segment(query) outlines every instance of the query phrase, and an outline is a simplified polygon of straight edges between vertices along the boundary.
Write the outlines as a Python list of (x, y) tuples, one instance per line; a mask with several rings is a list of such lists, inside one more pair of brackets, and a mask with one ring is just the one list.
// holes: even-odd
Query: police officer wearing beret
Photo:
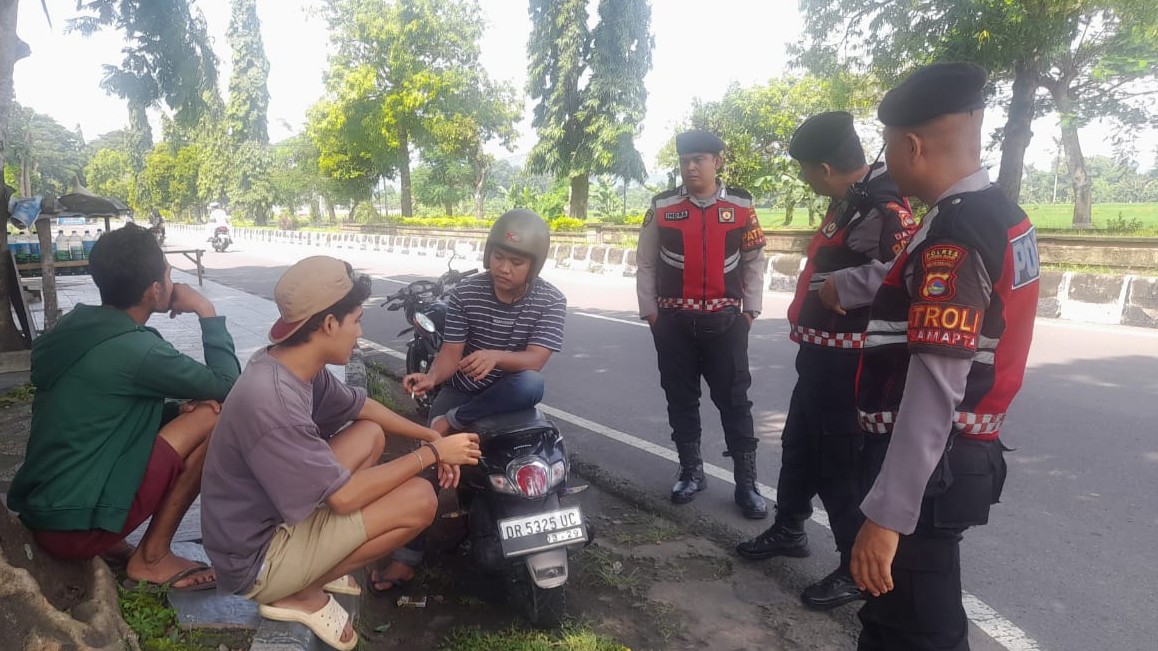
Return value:
[(656, 347), (661, 383), (667, 399), (669, 424), (679, 457), (680, 475), (670, 494), (674, 504), (690, 503), (706, 485), (700, 448), (701, 430), (699, 406), (701, 377), (708, 383), (711, 399), (720, 412), (728, 452), (734, 462), (735, 500), (745, 518), (760, 519), (768, 516), (765, 502), (756, 489), (755, 436), (748, 391), (751, 381), (748, 363), (748, 337), (751, 324), (761, 311), (765, 258), (765, 241), (749, 192), (722, 184), (718, 179), (724, 142), (707, 131), (689, 131), (675, 137), (683, 186), (655, 195), (643, 223), (637, 249), (637, 290), (641, 318), (649, 322)]
[[(1039, 269), (1034, 231), (1024, 212), (991, 183), (980, 159), (986, 71), (972, 64), (950, 63), (922, 67), (884, 97), (877, 114), (885, 126), (886, 164), (903, 194), (918, 197), (932, 207), (910, 243), (889, 268), (875, 297), (856, 290), (859, 280), (835, 279), (840, 309), (872, 303), (858, 378), (858, 417), (865, 433), (863, 523), (853, 546), (851, 570), (857, 584), (871, 594), (859, 614), (863, 626), (858, 649), (968, 649), (968, 621), (962, 604), (959, 543), (966, 528), (987, 523), (990, 506), (1000, 498), (1006, 470), (1000, 438), (1006, 411), (1021, 386), (1036, 313)], [(857, 269), (837, 273), (857, 277)]]
[(856, 374), (869, 315), (868, 305), (836, 313), (823, 306), (818, 290), (835, 271), (889, 262), (904, 248), (917, 227), (909, 207), (882, 162), (869, 165), (849, 112), (833, 111), (813, 116), (800, 125), (790, 142), (789, 153), (801, 166), (801, 176), (817, 194), (831, 198), (827, 214), (808, 246), (806, 266), (799, 278), (796, 295), (788, 311), (791, 339), (801, 345), (796, 360), (798, 376), (781, 440), (782, 456), (774, 525), (762, 534), (737, 546), (737, 554), (753, 560), (778, 556), (803, 557), (811, 554), (803, 524), (812, 514), (812, 497), (819, 495), (827, 513), (840, 557), (840, 566), (829, 575), (805, 589), (801, 599), (811, 608), (828, 609), (863, 597), (848, 568), (853, 541), (862, 521), (859, 509), (860, 492), (857, 460), (863, 441), (855, 404)]

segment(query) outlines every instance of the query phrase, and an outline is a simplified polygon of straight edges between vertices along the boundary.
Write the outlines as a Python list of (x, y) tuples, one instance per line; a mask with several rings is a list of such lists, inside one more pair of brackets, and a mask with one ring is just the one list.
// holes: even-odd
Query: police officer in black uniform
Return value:
[[(968, 622), (962, 601), (959, 546), (964, 530), (987, 523), (990, 507), (1001, 496), (1006, 470), (1000, 436), (1006, 412), (1022, 384), (1037, 305), (1039, 273), (1035, 233), (1024, 212), (991, 183), (980, 159), (986, 71), (973, 64), (949, 63), (923, 67), (886, 95), (877, 112), (885, 126), (886, 160), (900, 190), (932, 206), (910, 244), (900, 253), (873, 297), (858, 377), (857, 413), (866, 438), (862, 458), (867, 492), (860, 506), (865, 519), (853, 546), (851, 571), (858, 585), (871, 594), (859, 614), (863, 627), (859, 650), (925, 649), (968, 650)], [(840, 294), (840, 307), (862, 303), (866, 297)]]
[(775, 524), (762, 534), (737, 546), (738, 555), (753, 560), (777, 556), (802, 557), (811, 554), (803, 523), (812, 515), (812, 497), (819, 495), (826, 509), (840, 557), (839, 568), (803, 591), (802, 601), (811, 608), (828, 609), (863, 597), (849, 573), (849, 557), (856, 532), (861, 525), (858, 459), (863, 439), (855, 406), (856, 374), (869, 314), (866, 306), (837, 313), (825, 308), (818, 293), (824, 282), (840, 269), (883, 266), (905, 247), (917, 224), (883, 163), (868, 164), (850, 113), (835, 110), (811, 117), (798, 128), (791, 141), (788, 153), (801, 165), (801, 176), (817, 194), (831, 198), (829, 209), (807, 250), (807, 265), (798, 280), (796, 296), (789, 309), (790, 337), (801, 345), (795, 362), (798, 376), (781, 440), (782, 451)]
[(762, 309), (765, 240), (749, 192), (723, 184), (716, 178), (722, 164), (723, 143), (715, 134), (698, 130), (679, 134), (675, 139), (683, 185), (655, 196), (643, 222), (637, 250), (637, 289), (641, 318), (649, 322), (656, 347), (661, 383), (667, 399), (669, 420), (680, 461), (680, 475), (670, 494), (674, 504), (689, 503), (706, 486), (700, 447), (701, 430), (699, 408), (701, 377), (708, 383), (711, 399), (720, 412), (728, 454), (733, 458), (736, 484), (733, 498), (745, 517), (758, 520), (767, 516), (766, 503), (756, 488), (756, 444), (751, 406), (747, 393), (751, 380), (748, 364), (748, 338), (751, 325)]

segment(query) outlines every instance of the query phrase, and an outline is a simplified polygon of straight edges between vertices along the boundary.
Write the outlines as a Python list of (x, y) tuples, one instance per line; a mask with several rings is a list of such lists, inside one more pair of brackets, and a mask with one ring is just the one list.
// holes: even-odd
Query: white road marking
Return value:
[[(969, 619), (1001, 646), (1010, 651), (1040, 651), (1040, 645), (1012, 622), (1002, 617), (992, 608), (970, 593), (963, 591), (962, 596), (964, 608)], [(540, 403), (539, 408), (547, 415), (672, 462), (678, 464), (678, 456), (673, 450), (560, 409)], [(732, 472), (714, 464), (704, 463), (705, 473), (725, 482), (734, 484)], [(362, 339), (363, 346), (399, 359), (405, 359), (405, 354), (368, 340)], [(816, 509), (811, 520), (826, 528), (831, 529), (827, 515), (822, 509)], [(757, 489), (764, 495), (776, 501), (777, 491), (772, 487), (757, 481)], [(634, 322), (578, 312), (582, 316), (623, 322), (632, 325), (640, 325)]]
[(575, 312), (576, 315), (602, 320), (615, 322), (633, 326), (643, 327), (645, 328), (649, 327), (646, 322), (637, 320), (633, 321), (612, 317), (582, 312)]

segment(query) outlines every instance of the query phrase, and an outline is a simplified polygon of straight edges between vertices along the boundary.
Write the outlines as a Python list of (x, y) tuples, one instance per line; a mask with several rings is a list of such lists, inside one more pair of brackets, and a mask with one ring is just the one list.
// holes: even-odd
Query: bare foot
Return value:
[[(146, 561), (139, 547), (129, 559), (126, 569), (126, 573), (130, 579), (137, 581), (145, 581), (156, 584), (163, 584), (172, 577), (190, 568), (197, 567), (199, 563), (178, 556), (170, 552), (158, 560), (151, 562)], [(182, 579), (171, 585), (172, 588), (184, 588), (196, 585), (200, 585), (215, 580), (215, 571), (207, 567), (204, 571), (193, 574)]]
[(408, 582), (413, 580), (415, 576), (415, 572), (412, 567), (399, 561), (392, 561), (385, 570), (373, 569), (371, 573), (370, 582), (374, 589), (379, 592), (387, 591), (392, 589), (398, 584)]
[[(268, 605), (278, 608), (284, 608), (309, 613), (316, 613), (326, 606), (331, 597), (321, 589), (315, 590), (305, 590), (280, 600), (272, 602)], [(348, 618), (341, 637), (342, 643), (350, 640), (354, 634), (351, 622)]]

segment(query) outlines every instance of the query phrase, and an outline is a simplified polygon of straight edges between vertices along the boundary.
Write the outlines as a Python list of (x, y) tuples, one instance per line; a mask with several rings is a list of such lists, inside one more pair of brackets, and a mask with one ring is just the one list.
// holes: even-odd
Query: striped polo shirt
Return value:
[[(471, 277), (458, 284), (450, 295), (444, 330), (444, 342), (453, 344), (465, 343), (464, 357), (478, 350), (523, 351), (532, 345), (541, 346), (555, 352), (562, 350), (567, 304), (565, 296), (553, 285), (540, 278), (533, 281), (526, 295), (512, 304), (503, 303), (496, 298), (490, 273), (486, 272)], [(451, 385), (457, 390), (469, 393), (476, 393), (486, 388), (503, 376), (505, 372), (497, 368), (481, 381), (476, 381), (460, 372), (451, 377)]]

